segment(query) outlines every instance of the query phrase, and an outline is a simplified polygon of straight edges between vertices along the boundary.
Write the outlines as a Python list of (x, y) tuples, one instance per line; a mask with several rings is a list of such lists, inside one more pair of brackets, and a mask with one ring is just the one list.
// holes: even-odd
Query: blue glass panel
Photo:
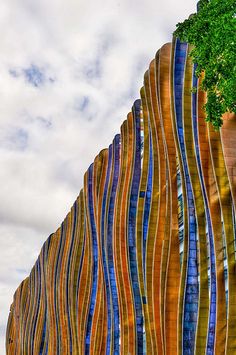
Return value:
[(73, 252), (75, 236), (77, 219), (77, 208), (76, 201), (73, 206), (73, 222), (71, 234), (71, 241), (70, 245), (68, 261), (66, 271), (67, 276), (66, 279), (66, 304), (68, 317), (67, 318), (68, 322), (69, 334), (70, 354), (72, 354), (72, 338), (71, 321), (71, 317), (69, 304), (70, 300), (69, 291), (69, 282), (70, 278), (69, 276), (71, 264), (72, 250)]
[(89, 218), (91, 225), (92, 244), (93, 250), (92, 276), (92, 289), (88, 316), (86, 333), (85, 346), (85, 353), (89, 355), (90, 348), (90, 344), (91, 330), (92, 322), (96, 300), (97, 287), (98, 269), (98, 253), (97, 234), (94, 215), (93, 200), (93, 164), (91, 164), (88, 170), (88, 204)]
[[(58, 282), (58, 276), (60, 273), (62, 263), (61, 260), (61, 254), (63, 253), (65, 238), (63, 238), (64, 234), (64, 227), (65, 229), (64, 222), (61, 225), (61, 232), (59, 240), (59, 250), (58, 250), (54, 278), (54, 303), (53, 301), (54, 310), (56, 317), (56, 333), (59, 334), (60, 334), (59, 323), (59, 309), (57, 309), (58, 307), (58, 293), (57, 291), (59, 287)], [(58, 339), (57, 343), (56, 341), (57, 353), (61, 352), (60, 351), (60, 344), (61, 340), (59, 335)]]
[(106, 289), (107, 311), (107, 333), (106, 354), (110, 354), (111, 340), (112, 322), (112, 313), (111, 306), (112, 299), (111, 299), (109, 279), (108, 268), (108, 262), (107, 255), (106, 251), (107, 251), (105, 243), (105, 226), (106, 208), (108, 188), (109, 180), (110, 180), (112, 161), (112, 145), (109, 146), (108, 157), (108, 165), (104, 190), (102, 205), (101, 229), (101, 234), (102, 252), (102, 256), (104, 272), (105, 283)]
[(136, 149), (134, 159), (134, 166), (132, 182), (131, 184), (130, 199), (128, 222), (128, 239), (129, 251), (130, 271), (132, 283), (133, 292), (134, 296), (134, 301), (136, 317), (136, 324), (137, 346), (137, 354), (143, 354), (143, 323), (142, 306), (139, 286), (138, 279), (138, 273), (136, 255), (136, 225), (137, 209), (138, 195), (141, 173), (141, 147), (140, 124), (140, 120), (141, 100), (136, 100), (133, 107), (133, 113), (135, 124), (135, 136), (136, 140), (135, 145)]
[(119, 315), (118, 298), (116, 280), (115, 275), (113, 253), (113, 230), (114, 210), (115, 200), (118, 181), (119, 176), (120, 162), (120, 135), (116, 135), (113, 141), (112, 150), (112, 157), (114, 166), (113, 167), (113, 175), (111, 191), (108, 210), (107, 221), (107, 244), (106, 246), (107, 250), (108, 268), (108, 272), (111, 296), (111, 306), (113, 309), (113, 316), (112, 323), (113, 332), (111, 335), (113, 338), (113, 346), (112, 353), (119, 355), (120, 346), (119, 343), (120, 334), (119, 325)]
[(146, 270), (146, 245), (148, 228), (149, 220), (150, 209), (152, 192), (152, 168), (153, 164), (152, 159), (153, 161), (152, 152), (152, 141), (151, 130), (149, 126), (149, 156), (148, 175), (147, 188), (146, 193), (144, 209), (143, 224), (143, 270), (144, 280), (145, 282)]
[[(210, 279), (211, 283), (210, 290), (210, 311), (208, 327), (207, 349), (206, 354), (209, 355), (213, 355), (214, 353), (215, 332), (216, 314), (216, 279), (215, 260), (214, 243), (212, 227), (207, 196), (203, 178), (203, 176), (200, 155), (198, 137), (197, 113), (196, 109), (197, 105), (197, 94), (192, 92), (192, 118), (194, 130), (194, 135), (195, 149), (197, 160), (198, 169), (201, 183), (204, 201), (207, 221), (208, 231), (208, 235), (210, 251)], [(194, 66), (193, 83), (193, 87), (197, 88), (197, 83), (198, 79), (195, 75), (196, 65)]]
[[(192, 187), (190, 181), (185, 149), (183, 129), (182, 106), (182, 99), (184, 78), (185, 60), (187, 53), (187, 43), (181, 43), (177, 38), (175, 51), (174, 72), (174, 94), (176, 115), (177, 127), (177, 131), (179, 140), (184, 172), (186, 181), (187, 203), (188, 208), (189, 230), (188, 260), (187, 265), (187, 270), (184, 301), (183, 320), (183, 354), (185, 355), (194, 353), (197, 320), (198, 308), (198, 280), (197, 257), (196, 219)], [(180, 60), (179, 58), (184, 58)]]

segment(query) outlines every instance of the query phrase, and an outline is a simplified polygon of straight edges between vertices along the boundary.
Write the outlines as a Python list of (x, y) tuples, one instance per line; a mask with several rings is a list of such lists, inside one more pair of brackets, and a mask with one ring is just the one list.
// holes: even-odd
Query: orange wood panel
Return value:
[(161, 255), (163, 235), (163, 229), (159, 228), (158, 231), (158, 224), (165, 213), (163, 208), (162, 199), (163, 197), (165, 200), (165, 192), (163, 170), (160, 170), (160, 157), (164, 152), (162, 143), (158, 139), (158, 133), (155, 124), (155, 119), (151, 99), (151, 81), (155, 79), (150, 77), (150, 68), (149, 71), (145, 73), (144, 80), (145, 95), (147, 104), (150, 129), (150, 133), (152, 138), (152, 193), (148, 227), (146, 253), (146, 284), (148, 316), (150, 329), (152, 353), (163, 353), (163, 340), (161, 312), (161, 290), (160, 286), (161, 272)]
[[(90, 221), (89, 217), (88, 204), (88, 174), (86, 171), (84, 178), (84, 193), (85, 215), (85, 223), (84, 254), (79, 285), (78, 296), (78, 329), (79, 349), (79, 354), (84, 354), (85, 350), (85, 343), (87, 324), (87, 320), (90, 302), (92, 283), (92, 241)], [(83, 338), (83, 341), (79, 340)]]
[(219, 192), (220, 201), (223, 225), (226, 242), (226, 254), (228, 270), (228, 299), (227, 318), (226, 341), (226, 353), (230, 355), (236, 353), (236, 338), (234, 332), (236, 325), (236, 281), (235, 272), (236, 266), (235, 257), (234, 234), (232, 211), (232, 200), (233, 198), (231, 193), (230, 184), (224, 159), (223, 148), (221, 142), (220, 133), (213, 130), (213, 128), (209, 125), (210, 148), (216, 181), (217, 183), (217, 188)]
[(234, 206), (236, 206), (236, 114), (230, 113), (232, 114), (228, 113), (223, 116), (223, 125), (221, 129), (221, 138), (224, 156), (225, 162), (230, 184), (231, 192), (234, 202)]
[(171, 120), (171, 102), (170, 98), (171, 94), (170, 80), (171, 70), (171, 44), (169, 43), (162, 47), (160, 51), (159, 59), (156, 63), (157, 68), (156, 69), (156, 79), (159, 103), (160, 119), (163, 130), (162, 132), (165, 145), (166, 156), (168, 172), (168, 198), (167, 210), (170, 211), (166, 224), (169, 224), (165, 231), (170, 233), (168, 238), (169, 240), (167, 272), (165, 294), (165, 346), (166, 354), (177, 354), (177, 344), (178, 334), (177, 330), (178, 310), (178, 297), (180, 282), (180, 265), (179, 248), (178, 225), (178, 207), (177, 184), (176, 173), (177, 175), (177, 162), (176, 158), (177, 154)]
[(205, 120), (205, 115), (203, 110), (203, 106), (206, 100), (205, 95), (202, 91), (198, 91), (198, 129), (199, 145), (203, 175), (207, 196), (212, 227), (213, 231), (214, 241), (216, 272), (217, 301), (216, 308), (216, 323), (215, 346), (215, 355), (225, 354), (226, 328), (226, 304), (225, 293), (224, 270), (224, 258), (222, 236), (221, 209), (219, 197), (212, 159), (210, 151), (210, 146), (208, 132), (208, 125)]
[(46, 271), (47, 279), (46, 283), (47, 291), (47, 313), (49, 328), (50, 329), (48, 339), (48, 350), (49, 354), (57, 353), (57, 345), (58, 339), (56, 321), (56, 311), (55, 306), (56, 306), (54, 301), (56, 297), (55, 293), (55, 289), (54, 284), (55, 286), (56, 273), (55, 275), (56, 261), (58, 256), (58, 252), (60, 243), (60, 229), (58, 229), (55, 234), (51, 237), (51, 241), (48, 254), (48, 262)]
[(94, 169), (93, 193), (94, 199), (94, 209), (96, 221), (97, 236), (98, 248), (98, 284), (97, 293), (91, 332), (91, 338), (92, 340), (90, 350), (92, 354), (105, 354), (106, 352), (107, 321), (107, 312), (105, 283), (104, 276), (102, 258), (101, 231), (102, 206), (105, 184), (108, 161), (108, 150), (102, 150), (95, 160)]
[(132, 113), (130, 113), (126, 121), (121, 125), (121, 131), (120, 174), (117, 188), (118, 192), (115, 203), (114, 226), (114, 248), (115, 268), (118, 291), (118, 296), (120, 320), (121, 343), (120, 348), (121, 354), (135, 353), (136, 346), (135, 315), (134, 304), (129, 271), (128, 256), (127, 233), (126, 225), (127, 221), (128, 200), (131, 165), (133, 157), (132, 145), (133, 133), (132, 129), (133, 121)]

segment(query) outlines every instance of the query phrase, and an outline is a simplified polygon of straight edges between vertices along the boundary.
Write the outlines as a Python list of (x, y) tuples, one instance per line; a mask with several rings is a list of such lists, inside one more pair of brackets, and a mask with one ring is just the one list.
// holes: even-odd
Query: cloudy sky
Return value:
[(20, 0), (0, 0), (0, 30), (1, 34), (0, 55), (0, 202), (0, 353), (5, 354), (4, 345), (5, 329), (10, 305), (15, 290), (21, 281), (27, 276), (39, 253), (43, 241), (59, 226), (82, 187), (83, 174), (99, 150), (108, 146), (129, 111), (134, 100), (139, 97), (139, 90), (142, 85), (143, 75), (158, 48), (166, 42), (171, 41), (171, 36), (177, 22), (181, 21), (195, 11), (197, 1), (193, 0), (85, 0)]

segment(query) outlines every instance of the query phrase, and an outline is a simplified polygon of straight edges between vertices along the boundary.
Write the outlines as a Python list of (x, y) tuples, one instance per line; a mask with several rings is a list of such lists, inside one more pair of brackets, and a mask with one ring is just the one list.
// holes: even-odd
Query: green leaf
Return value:
[(182, 23), (178, 23), (174, 35), (180, 38), (181, 41), (185, 41), (194, 46), (190, 54), (193, 62), (197, 64), (196, 76), (199, 77), (204, 71), (205, 75), (200, 88), (207, 93), (207, 101), (204, 107), (206, 114), (206, 120), (211, 123), (215, 129), (219, 129), (223, 123), (222, 116), (225, 112), (232, 112), (236, 113), (236, 0), (200, 0), (198, 4), (198, 12), (187, 19)]

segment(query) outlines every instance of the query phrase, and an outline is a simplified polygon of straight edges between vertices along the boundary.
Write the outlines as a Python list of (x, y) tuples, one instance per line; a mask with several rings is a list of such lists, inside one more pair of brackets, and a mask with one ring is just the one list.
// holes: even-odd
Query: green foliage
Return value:
[(200, 0), (198, 4), (198, 12), (190, 17), (182, 23), (178, 23), (174, 35), (194, 46), (190, 54), (192, 58), (193, 62), (197, 64), (197, 70), (196, 75), (199, 77), (204, 71), (204, 78), (201, 85), (201, 89), (207, 92), (207, 101), (204, 107), (206, 114), (206, 120), (212, 123), (215, 129), (219, 129), (223, 123), (222, 116), (225, 112), (232, 112), (236, 113), (236, 0)]

